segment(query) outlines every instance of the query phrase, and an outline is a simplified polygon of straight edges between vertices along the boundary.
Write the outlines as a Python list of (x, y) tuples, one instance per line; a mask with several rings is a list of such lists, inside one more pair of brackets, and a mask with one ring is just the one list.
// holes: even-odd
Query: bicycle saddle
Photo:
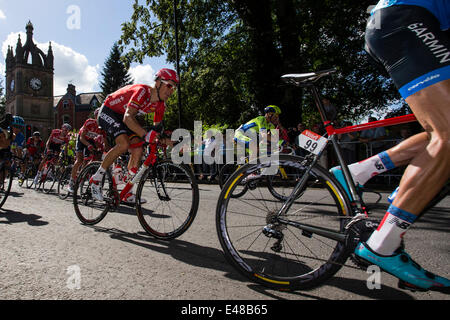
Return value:
[(324, 76), (328, 75), (337, 71), (337, 68), (332, 68), (334, 69), (330, 69), (322, 71), (306, 73), (296, 74), (288, 74), (284, 75), (281, 77), (282, 81), (286, 82), (286, 83), (295, 85), (299, 86), (308, 84), (309, 83), (314, 82), (318, 80)]

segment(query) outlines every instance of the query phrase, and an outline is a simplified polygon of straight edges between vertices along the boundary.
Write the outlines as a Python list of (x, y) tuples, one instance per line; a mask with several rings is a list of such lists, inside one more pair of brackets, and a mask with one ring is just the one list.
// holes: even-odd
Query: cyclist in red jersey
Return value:
[[(156, 127), (163, 119), (166, 106), (165, 101), (171, 96), (179, 82), (178, 74), (173, 70), (164, 68), (156, 73), (154, 86), (150, 86), (142, 84), (128, 85), (109, 95), (105, 100), (100, 110), (98, 117), (99, 126), (115, 141), (115, 146), (109, 150), (96, 174), (92, 177), (90, 181), (92, 185), (92, 194), (95, 199), (102, 201), (103, 197), (100, 183), (106, 171), (121, 154), (129, 151), (131, 156), (128, 166), (129, 174), (132, 176), (137, 172), (138, 166), (143, 153), (142, 138), (147, 142), (152, 142), (160, 135), (154, 130), (147, 131), (136, 121), (136, 115), (141, 114), (154, 113), (154, 126)], [(135, 202), (134, 194), (130, 193), (127, 198), (127, 202)], [(164, 139), (163, 143), (172, 145), (171, 139)]]
[(44, 150), (45, 146), (43, 141), (41, 138), (40, 133), (41, 132), (37, 131), (33, 133), (33, 136), (29, 137), (26, 144), (27, 154), (29, 158), (29, 160), (35, 162), (38, 158), (39, 160), (39, 156)]
[(68, 123), (64, 123), (61, 127), (61, 129), (53, 129), (46, 143), (44, 155), (43, 159), (39, 165), (38, 172), (34, 180), (35, 186), (38, 182), (42, 174), (42, 169), (45, 163), (50, 156), (58, 155), (61, 150), (61, 145), (69, 143), (69, 132), (72, 128)]
[(77, 173), (84, 160), (85, 152), (91, 152), (100, 148), (97, 145), (96, 140), (100, 136), (106, 136), (106, 133), (98, 127), (97, 119), (99, 111), (97, 108), (94, 112), (94, 118), (88, 118), (80, 129), (77, 140), (76, 145), (76, 160), (72, 168), (71, 174), (71, 178), (69, 182), (68, 191), (73, 194), (73, 186), (76, 179)]

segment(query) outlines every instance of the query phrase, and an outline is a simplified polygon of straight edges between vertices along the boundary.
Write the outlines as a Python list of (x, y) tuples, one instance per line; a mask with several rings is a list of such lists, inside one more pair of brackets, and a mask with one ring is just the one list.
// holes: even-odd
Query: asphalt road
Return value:
[[(387, 274), (381, 274), (381, 289), (368, 289), (367, 282), (370, 275), (361, 270), (345, 267), (329, 282), (318, 288), (290, 293), (271, 290), (247, 281), (228, 264), (223, 256), (216, 233), (215, 222), (215, 210), (219, 189), (216, 185), (200, 184), (200, 204), (198, 214), (191, 228), (179, 238), (168, 242), (153, 239), (144, 232), (131, 208), (109, 213), (103, 221), (92, 227), (81, 225), (74, 212), (71, 199), (63, 201), (55, 195), (49, 195), (19, 187), (15, 182), (10, 196), (0, 211), (0, 299), (108, 299), (129, 300), (133, 299), (170, 300), (297, 300), (414, 299), (420, 300), (441, 299), (449, 300), (450, 296), (437, 293), (411, 293), (397, 288), (397, 279)], [(416, 224), (406, 235), (407, 250), (415, 260), (429, 270), (450, 278), (450, 196), (435, 210)], [(383, 193), (383, 200), (374, 212), (381, 217), (384, 213), (387, 194)], [(366, 199), (370, 202), (377, 197), (368, 194)]]

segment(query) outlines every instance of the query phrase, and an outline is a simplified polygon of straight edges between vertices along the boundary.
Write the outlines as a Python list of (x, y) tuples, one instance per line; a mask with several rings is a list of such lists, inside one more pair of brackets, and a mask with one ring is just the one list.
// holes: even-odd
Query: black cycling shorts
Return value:
[[(83, 152), (88, 149), (88, 145), (86, 145), (82, 142), (81, 141), (80, 136), (78, 136), (76, 144), (76, 149), (75, 147), (76, 152)], [(95, 147), (95, 142), (91, 139), (86, 139), (87, 141)]]
[(393, 80), (401, 95), (405, 99), (411, 95), (427, 87), (450, 78), (450, 39), (448, 31), (441, 31), (438, 19), (428, 10), (420, 6), (400, 5), (396, 5), (378, 10), (369, 18), (365, 36), (366, 44), (366, 50), (375, 60), (383, 65)]
[(106, 132), (109, 137), (115, 140), (118, 136), (124, 134), (131, 135), (135, 133), (127, 127), (123, 122), (123, 114), (116, 113), (111, 109), (103, 105), (100, 110), (98, 114), (98, 122), (99, 126)]
[(63, 145), (55, 143), (50, 143), (49, 146), (49, 151), (53, 152), (54, 153), (59, 154), (61, 150), (61, 146)]

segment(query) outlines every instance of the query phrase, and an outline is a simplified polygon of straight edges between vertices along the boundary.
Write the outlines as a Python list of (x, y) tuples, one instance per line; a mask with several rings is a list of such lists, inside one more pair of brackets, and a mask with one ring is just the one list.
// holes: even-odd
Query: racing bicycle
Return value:
[[(349, 258), (360, 268), (364, 269), (369, 266), (354, 254), (355, 247), (361, 241), (366, 241), (373, 231), (377, 228), (379, 221), (368, 217), (366, 206), (356, 188), (346, 163), (343, 158), (337, 138), (337, 134), (359, 131), (376, 127), (417, 121), (413, 114), (337, 129), (333, 125), (323, 106), (315, 83), (323, 77), (332, 74), (336, 69), (318, 72), (286, 75), (281, 79), (289, 84), (310, 89), (314, 98), (327, 132), (326, 136), (318, 136), (304, 131), (302, 144), (310, 153), (304, 157), (281, 155), (276, 160), (259, 159), (255, 162), (244, 165), (231, 175), (221, 192), (216, 206), (216, 230), (225, 256), (231, 265), (250, 280), (265, 286), (281, 290), (298, 290), (319, 286), (339, 271)], [(259, 181), (252, 180), (253, 187), (243, 196), (237, 199), (231, 196), (237, 187), (242, 187), (242, 181), (256, 172), (263, 172), (268, 165), (282, 166), (291, 177), (283, 183), (285, 201), (275, 200), (267, 190), (263, 179)], [(332, 174), (318, 164), (322, 152), (330, 143), (333, 147), (350, 191), (350, 196)], [(423, 212), (425, 212), (449, 194), (450, 187), (448, 183)], [(411, 289), (408, 283), (399, 282), (401, 288)]]
[[(101, 183), (103, 191), (104, 200), (100, 202), (92, 197), (89, 179), (95, 174), (101, 163), (93, 161), (82, 170), (77, 179), (74, 188), (73, 202), (76, 215), (83, 224), (94, 225), (98, 223), (106, 216), (108, 212), (117, 210), (121, 204), (135, 207), (140, 224), (147, 233), (158, 239), (169, 240), (180, 236), (190, 227), (197, 213), (199, 202), (199, 191), (198, 186), (190, 167), (182, 164), (176, 164), (168, 159), (161, 160), (157, 156), (157, 144), (153, 143), (146, 146), (148, 155), (136, 174), (125, 186), (122, 190), (118, 190), (118, 183), (113, 174), (111, 167), (107, 170)], [(136, 203), (126, 203), (126, 196), (134, 186), (138, 186), (135, 193)]]

